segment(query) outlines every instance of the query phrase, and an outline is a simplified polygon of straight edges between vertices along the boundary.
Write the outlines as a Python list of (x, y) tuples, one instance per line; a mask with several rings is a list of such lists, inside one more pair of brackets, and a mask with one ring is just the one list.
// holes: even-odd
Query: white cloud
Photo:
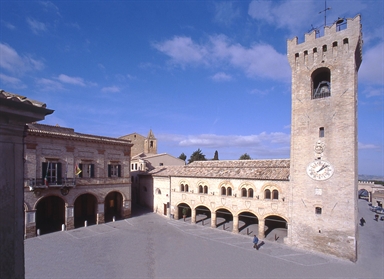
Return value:
[(379, 146), (372, 144), (367, 144), (359, 142), (358, 144), (358, 148), (359, 150), (370, 149), (380, 149), (380, 146)]
[(115, 93), (120, 92), (120, 88), (116, 86), (111, 86), (109, 87), (104, 87), (100, 90), (103, 92), (108, 93)]
[(154, 47), (160, 51), (171, 57), (171, 62), (183, 66), (187, 64), (202, 63), (204, 64), (204, 58), (207, 54), (207, 49), (206, 51), (205, 46), (201, 46), (193, 42), (191, 38), (187, 37), (174, 37), (173, 39), (159, 43), (153, 44)]
[(56, 78), (60, 81), (64, 83), (66, 83), (74, 85), (85, 86), (85, 82), (84, 82), (83, 78), (77, 77), (72, 77), (62, 74), (61, 74)]
[(201, 44), (194, 43), (190, 37), (176, 37), (170, 40), (155, 44), (154, 47), (171, 58), (170, 62), (174, 65), (179, 65), (183, 68), (188, 65), (203, 65), (213, 67), (219, 67), (224, 64), (242, 70), (249, 77), (259, 77), (289, 81), (290, 77), (290, 69), (285, 54), (278, 53), (272, 46), (265, 44), (255, 44), (248, 48), (241, 45), (232, 43), (226, 36), (222, 35), (210, 37), (209, 43)]
[(0, 73), (0, 80), (5, 84), (9, 86), (14, 88), (21, 89), (26, 88), (26, 86), (20, 79), (13, 77)]
[(41, 78), (36, 80), (36, 84), (42, 89), (40, 90), (49, 91), (55, 91), (62, 90), (64, 89), (62, 83), (59, 82), (54, 80), (43, 78)]
[(384, 85), (384, 42), (380, 42), (380, 43), (369, 49), (363, 54), (363, 61), (359, 73), (359, 77), (361, 78), (361, 82), (367, 83), (371, 84)]
[(36, 20), (31, 18), (27, 18), (26, 20), (29, 26), (34, 34), (39, 34), (41, 32), (45, 32), (46, 30), (47, 29), (45, 24)]
[(276, 144), (289, 145), (290, 141), (290, 135), (288, 134), (278, 132), (274, 133), (267, 133), (263, 132), (258, 135), (250, 135), (246, 136), (238, 135), (219, 135), (211, 134), (193, 135), (187, 136), (181, 139), (179, 136), (178, 144), (181, 146), (186, 146), (204, 147), (213, 148), (236, 147), (248, 147), (257, 146), (269, 143)]
[(228, 81), (232, 80), (232, 76), (227, 74), (223, 72), (218, 72), (220, 73), (217, 73), (211, 77), (211, 79), (218, 82), (223, 81)]
[(23, 73), (27, 71), (36, 70), (41, 70), (44, 66), (43, 62), (34, 59), (28, 56), (20, 56), (13, 48), (6, 44), (0, 43), (0, 67), (4, 68), (10, 72), (17, 73)]
[(369, 86), (367, 89), (366, 87), (362, 93), (368, 97), (384, 96), (384, 88), (381, 86), (375, 87)]

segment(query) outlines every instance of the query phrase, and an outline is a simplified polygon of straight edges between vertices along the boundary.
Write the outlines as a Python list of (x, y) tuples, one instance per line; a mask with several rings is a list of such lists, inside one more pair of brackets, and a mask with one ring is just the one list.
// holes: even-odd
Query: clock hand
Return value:
[(328, 167), (328, 165), (324, 164), (322, 166), (317, 172), (319, 172), (324, 169)]

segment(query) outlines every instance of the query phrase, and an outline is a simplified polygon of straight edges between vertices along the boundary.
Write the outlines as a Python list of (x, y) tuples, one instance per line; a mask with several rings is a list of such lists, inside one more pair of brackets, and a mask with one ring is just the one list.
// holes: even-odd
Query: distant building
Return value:
[(150, 130), (147, 137), (145, 137), (137, 133), (134, 133), (130, 134), (120, 137), (120, 139), (130, 140), (133, 145), (132, 150), (132, 157), (142, 153), (149, 154), (157, 154), (157, 140), (154, 135), (152, 131), (153, 130)]
[(25, 219), (25, 238), (33, 237), (38, 233), (43, 234), (64, 229), (68, 230), (87, 225), (99, 224), (119, 219), (131, 217), (131, 190), (130, 167), (131, 150), (132, 144), (126, 140), (78, 133), (69, 128), (39, 124), (27, 124), (24, 154), (24, 197)]
[(153, 211), (178, 219), (186, 217), (189, 222), (207, 224), (214, 228), (240, 233), (249, 234), (248, 230), (256, 232), (261, 240), (265, 238), (282, 242), (291, 246), (333, 255), (353, 261), (357, 260), (357, 183), (357, 88), (358, 80), (357, 75), (362, 59), (362, 32), (359, 14), (355, 18), (339, 19), (331, 26), (324, 26), (324, 36), (318, 37), (316, 30), (306, 35), (304, 43), (298, 43), (297, 37), (287, 42), (288, 50), (288, 58), (292, 71), (292, 98), (291, 141), (290, 160), (198, 161), (185, 166), (170, 167), (158, 166), (141, 179), (141, 187), (147, 190), (146, 200), (154, 200)]
[(150, 130), (147, 137), (145, 137), (137, 133), (128, 134), (128, 135), (120, 137), (120, 139), (126, 139), (131, 141), (133, 145), (132, 149), (133, 151), (131, 161), (131, 171), (132, 193), (132, 202), (152, 208), (153, 206), (153, 198), (148, 199), (146, 194), (148, 190), (146, 187), (140, 187), (140, 179), (142, 174), (144, 174), (158, 166), (178, 166), (185, 165), (185, 161), (165, 153), (157, 154), (157, 141), (152, 130)]

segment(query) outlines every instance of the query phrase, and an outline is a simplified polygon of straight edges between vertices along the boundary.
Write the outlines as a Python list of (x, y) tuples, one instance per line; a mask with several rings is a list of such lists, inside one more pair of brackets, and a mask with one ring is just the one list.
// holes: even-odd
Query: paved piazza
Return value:
[(364, 217), (367, 222), (364, 227), (359, 227), (360, 240), (358, 248), (358, 262), (354, 263), (290, 248), (282, 244), (268, 241), (258, 251), (252, 249), (252, 236), (239, 235), (201, 225), (193, 225), (182, 220), (172, 220), (141, 210), (136, 210), (132, 218), (121, 221), (67, 231), (48, 234), (25, 240), (25, 262), (26, 278), (205, 278), (368, 278), (384, 278), (384, 221), (373, 221), (374, 213), (369, 211), (367, 202), (359, 199), (359, 218)]

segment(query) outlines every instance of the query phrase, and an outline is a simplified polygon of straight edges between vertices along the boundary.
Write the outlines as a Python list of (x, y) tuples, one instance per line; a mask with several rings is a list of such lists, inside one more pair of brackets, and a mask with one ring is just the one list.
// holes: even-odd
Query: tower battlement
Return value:
[(316, 37), (316, 33), (315, 30), (305, 34), (305, 39), (303, 43), (298, 44), (298, 37), (294, 37), (293, 39), (287, 40), (287, 44), (288, 52), (287, 50), (288, 59), (292, 68), (293, 69), (300, 64), (304, 64), (305, 66), (309, 66), (317, 61), (324, 63), (325, 58), (334, 58), (341, 55), (349, 53), (351, 51), (355, 52), (356, 58), (356, 65), (358, 70), (362, 60), (362, 50), (361, 17), (358, 13), (354, 18), (346, 18), (342, 25), (335, 22), (333, 25), (324, 27), (324, 36)]

